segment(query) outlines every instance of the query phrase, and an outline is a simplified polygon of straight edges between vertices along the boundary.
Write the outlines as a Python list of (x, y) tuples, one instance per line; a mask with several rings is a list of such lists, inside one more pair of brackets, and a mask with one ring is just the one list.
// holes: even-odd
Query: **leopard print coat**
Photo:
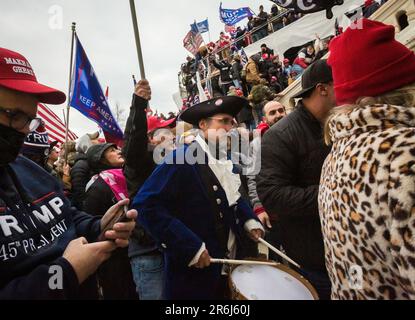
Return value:
[(326, 264), (332, 284), (332, 299), (415, 299), (415, 108), (407, 108), (390, 105), (373, 105), (364, 107), (358, 107), (345, 113), (338, 114), (330, 120), (329, 125), (333, 147), (323, 166), (319, 194), (319, 208), (325, 247)]

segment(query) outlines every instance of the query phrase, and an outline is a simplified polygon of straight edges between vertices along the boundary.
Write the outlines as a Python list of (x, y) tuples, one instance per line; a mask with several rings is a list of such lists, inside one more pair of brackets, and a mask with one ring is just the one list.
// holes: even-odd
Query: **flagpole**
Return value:
[(141, 76), (141, 80), (146, 78), (145, 74), (143, 58), (139, 33), (138, 27), (137, 20), (135, 5), (134, 0), (129, 0), (132, 19), (134, 31), (136, 46), (139, 63), (140, 72)]
[(67, 145), (68, 139), (69, 124), (70, 104), (70, 97), (72, 78), (73, 60), (74, 42), (76, 31), (76, 23), (72, 22), (72, 29), (71, 50), (70, 58), (69, 79), (68, 91), (67, 100), (68, 98), (67, 107), (66, 120), (65, 141), (65, 155), (64, 160), (65, 164), (67, 163), (68, 153), (68, 143)]
[[(208, 24), (208, 30), (209, 44), (211, 41), (211, 36), (210, 32), (209, 21)], [(205, 19), (208, 21), (208, 17)]]

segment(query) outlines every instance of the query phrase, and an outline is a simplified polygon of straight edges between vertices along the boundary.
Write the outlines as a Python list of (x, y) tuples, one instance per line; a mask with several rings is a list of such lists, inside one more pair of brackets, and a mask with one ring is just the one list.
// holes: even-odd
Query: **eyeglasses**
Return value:
[(275, 115), (277, 112), (280, 113), (280, 114), (285, 112), (285, 109), (283, 108), (278, 108), (278, 109), (270, 111), (269, 114), (270, 115)]
[(23, 112), (19, 111), (16, 111), (0, 107), (0, 113), (4, 113), (9, 119), (9, 127), (10, 127), (16, 130), (22, 130), (28, 126), (30, 131), (34, 131), (35, 130), (41, 125), (42, 121), (40, 118), (33, 118), (29, 116)]
[(235, 120), (232, 118), (223, 118), (209, 117), (209, 119), (216, 120), (223, 124), (224, 125), (233, 125), (235, 124)]

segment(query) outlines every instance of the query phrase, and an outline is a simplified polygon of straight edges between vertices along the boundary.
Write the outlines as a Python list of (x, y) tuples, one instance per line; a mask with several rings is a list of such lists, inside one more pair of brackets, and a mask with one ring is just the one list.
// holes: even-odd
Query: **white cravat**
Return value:
[(213, 172), (217, 178), (220, 184), (225, 191), (229, 206), (235, 205), (238, 200), (241, 196), (239, 192), (239, 189), (241, 185), (241, 181), (239, 175), (232, 172), (233, 168), (233, 164), (231, 160), (224, 160), (226, 159), (219, 160), (212, 156), (210, 152), (209, 148), (204, 139), (199, 135), (196, 137), (196, 141), (207, 155), (208, 159), (208, 164), (210, 168)]
[[(208, 159), (208, 164), (220, 183), (226, 194), (229, 206), (235, 205), (241, 196), (239, 190), (241, 183), (239, 175), (232, 172), (233, 168), (233, 164), (231, 160), (218, 160), (211, 155), (209, 148), (204, 139), (199, 134), (195, 140), (207, 155)], [(230, 228), (229, 235), (227, 244), (228, 252), (227, 258), (234, 258), (236, 254), (236, 239), (234, 234)], [(251, 219), (245, 222), (244, 229), (248, 232), (254, 229), (263, 229), (262, 225), (257, 220)], [(188, 265), (191, 266), (197, 263), (201, 255), (206, 248), (204, 242), (199, 250)], [(222, 274), (227, 274), (228, 271), (225, 265), (222, 269)]]

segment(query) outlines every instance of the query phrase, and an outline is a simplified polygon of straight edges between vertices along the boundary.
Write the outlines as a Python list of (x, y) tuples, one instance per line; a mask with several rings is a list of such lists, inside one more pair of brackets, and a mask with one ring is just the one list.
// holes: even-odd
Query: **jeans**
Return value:
[(233, 83), (235, 87), (241, 89), (242, 91), (242, 86), (239, 81), (240, 80), (233, 80)]
[(131, 264), (134, 281), (136, 285), (136, 289), (140, 300), (163, 300), (163, 271), (164, 263), (162, 253), (154, 255), (146, 255), (138, 256), (131, 258), (130, 262)]

